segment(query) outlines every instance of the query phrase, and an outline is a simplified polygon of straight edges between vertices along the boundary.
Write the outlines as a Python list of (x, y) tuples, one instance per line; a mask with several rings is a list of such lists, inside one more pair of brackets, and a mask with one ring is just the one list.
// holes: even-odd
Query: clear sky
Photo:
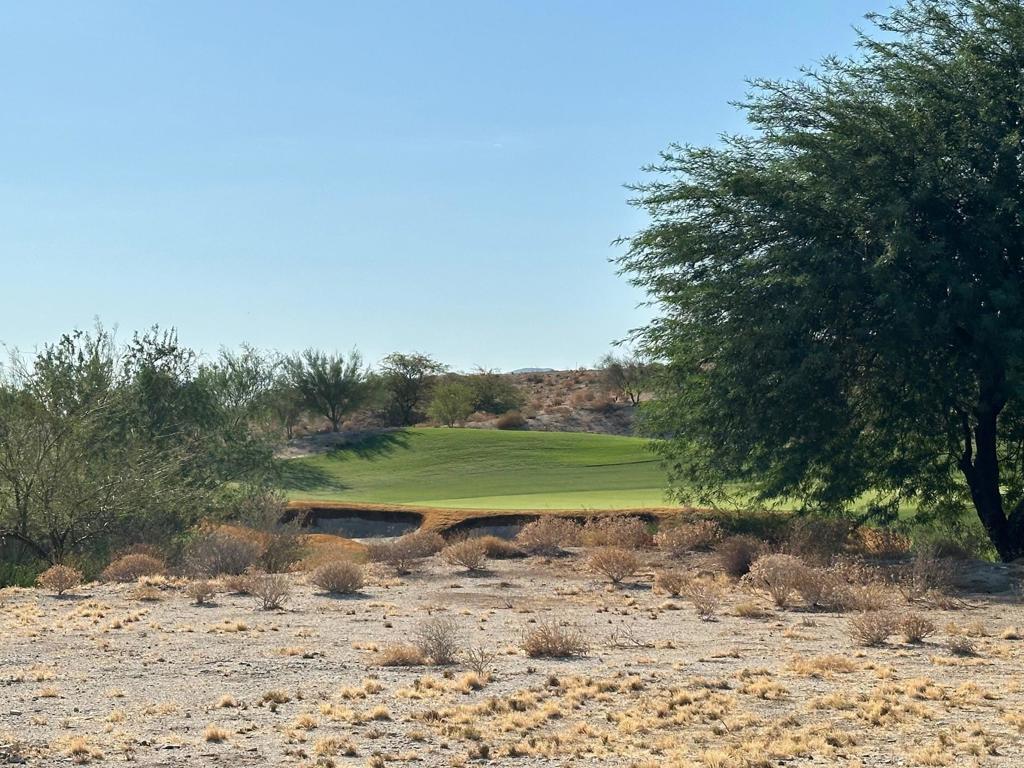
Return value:
[(679, 0), (660, 2), (542, 1), (302, 2), (68, 1), (4, 2), (0, 35), (0, 341), (28, 351), (72, 328), (92, 325), (95, 316), (127, 333), (156, 323), (177, 327), (184, 342), (207, 351), (244, 342), (284, 351), (311, 346), (343, 351), (357, 345), (371, 362), (394, 350), (427, 352), (458, 368), (589, 365), (646, 317), (641, 295), (615, 274), (613, 240), (644, 225), (623, 187), (670, 142), (710, 143), (720, 132), (742, 130), (741, 118), (727, 102), (742, 97), (748, 76), (788, 77), (829, 53), (849, 53), (864, 13), (890, 4), (873, 0)]

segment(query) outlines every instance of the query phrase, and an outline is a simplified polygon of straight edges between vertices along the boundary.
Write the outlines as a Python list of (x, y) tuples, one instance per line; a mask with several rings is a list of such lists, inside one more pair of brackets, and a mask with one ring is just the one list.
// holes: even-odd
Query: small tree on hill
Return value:
[(626, 397), (633, 406), (638, 405), (644, 392), (651, 386), (652, 365), (635, 352), (628, 352), (618, 356), (610, 353), (604, 356), (599, 363), (603, 387), (609, 391)]
[(384, 358), (380, 365), (380, 376), (387, 402), (388, 413), (393, 422), (399, 425), (410, 425), (414, 423), (419, 410), (427, 400), (434, 380), (447, 370), (445, 366), (427, 355), (416, 353), (407, 354), (394, 353)]
[(308, 349), (287, 359), (286, 366), (292, 385), (308, 409), (328, 419), (334, 432), (338, 432), (344, 418), (366, 403), (372, 394), (371, 380), (358, 351), (352, 350), (347, 359), (341, 354), (329, 354), (313, 349)]
[(474, 393), (472, 388), (466, 381), (459, 377), (450, 377), (437, 383), (434, 389), (428, 412), (432, 419), (449, 427), (465, 421), (474, 411)]

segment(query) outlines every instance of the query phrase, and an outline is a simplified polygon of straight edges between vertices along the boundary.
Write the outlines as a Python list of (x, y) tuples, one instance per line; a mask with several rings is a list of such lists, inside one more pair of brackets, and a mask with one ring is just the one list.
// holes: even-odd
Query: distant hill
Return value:
[(555, 372), (556, 369), (550, 368), (542, 368), (528, 367), (526, 368), (521, 368), (513, 370), (511, 373), (515, 374), (536, 373), (548, 373)]

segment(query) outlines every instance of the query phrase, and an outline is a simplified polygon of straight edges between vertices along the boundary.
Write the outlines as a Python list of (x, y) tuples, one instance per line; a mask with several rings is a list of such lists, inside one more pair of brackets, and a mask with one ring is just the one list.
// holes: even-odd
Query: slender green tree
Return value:
[(309, 410), (323, 416), (329, 420), (334, 432), (339, 431), (343, 419), (370, 400), (373, 393), (373, 381), (364, 366), (361, 355), (355, 349), (346, 357), (340, 354), (329, 354), (313, 349), (308, 349), (287, 359), (286, 364), (293, 386)]
[(675, 146), (664, 153), (654, 180), (637, 186), (635, 204), (649, 212), (651, 224), (629, 240), (620, 267), (652, 297), (658, 317), (638, 335), (648, 353), (666, 363), (648, 420), (680, 494), (719, 499), (730, 481), (747, 481), (763, 499), (794, 498), (816, 508), (842, 510), (866, 496), (890, 514), (903, 500), (915, 503), (921, 515), (974, 511), (1003, 560), (1024, 556), (1024, 148), (1024, 6), (1017, 0), (915, 0), (884, 15), (870, 17), (878, 31), (862, 35), (855, 58), (830, 58), (795, 82), (757, 81), (743, 106), (751, 127), (748, 135), (728, 137), (716, 148)]
[(392, 423), (405, 426), (415, 423), (417, 416), (428, 399), (433, 382), (448, 369), (445, 366), (427, 355), (416, 353), (394, 353), (384, 358), (379, 367), (379, 374), (387, 400), (386, 407)]

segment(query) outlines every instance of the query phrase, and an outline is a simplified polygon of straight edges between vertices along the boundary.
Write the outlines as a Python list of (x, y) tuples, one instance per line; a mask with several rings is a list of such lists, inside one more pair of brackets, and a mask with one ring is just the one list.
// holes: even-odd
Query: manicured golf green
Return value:
[(355, 446), (315, 456), (284, 460), (284, 486), (291, 499), (390, 503), (455, 508), (520, 509), (600, 509), (665, 506), (665, 473), (644, 439), (579, 433), (529, 432), (442, 428), (414, 429), (374, 436)]

